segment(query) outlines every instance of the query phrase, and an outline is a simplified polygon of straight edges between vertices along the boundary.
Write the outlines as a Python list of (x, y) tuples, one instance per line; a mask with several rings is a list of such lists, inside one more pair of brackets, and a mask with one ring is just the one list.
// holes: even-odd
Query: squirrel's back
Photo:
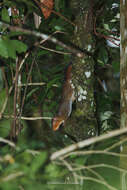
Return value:
[(63, 86), (62, 97), (59, 108), (57, 116), (53, 118), (53, 130), (57, 130), (61, 124), (65, 122), (70, 115), (72, 110), (72, 104), (74, 100), (74, 87), (72, 83), (72, 65), (69, 65), (66, 72), (65, 81)]

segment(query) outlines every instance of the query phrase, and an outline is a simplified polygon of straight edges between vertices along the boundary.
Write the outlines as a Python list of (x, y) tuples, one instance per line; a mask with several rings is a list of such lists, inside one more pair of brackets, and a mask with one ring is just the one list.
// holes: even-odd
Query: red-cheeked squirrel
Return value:
[(58, 130), (61, 124), (64, 124), (66, 120), (67, 120), (71, 113), (72, 109), (72, 104), (75, 99), (74, 96), (74, 87), (72, 83), (72, 65), (69, 65), (67, 69), (66, 75), (65, 77), (65, 81), (63, 86), (62, 99), (60, 103), (59, 110), (58, 108), (58, 113), (53, 119), (52, 126), (54, 131)]

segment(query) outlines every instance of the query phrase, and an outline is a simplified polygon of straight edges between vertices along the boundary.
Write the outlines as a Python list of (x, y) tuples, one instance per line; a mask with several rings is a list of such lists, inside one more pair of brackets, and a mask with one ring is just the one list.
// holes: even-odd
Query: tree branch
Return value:
[[(50, 117), (23, 117), (25, 116), (18, 117), (17, 115), (16, 119), (27, 120), (43, 120), (41, 119), (46, 120), (51, 120), (54, 118)], [(7, 119), (12, 118), (14, 118), (14, 116), (12, 115), (3, 115), (2, 117)]]
[(125, 133), (127, 133), (127, 126), (126, 128), (115, 130), (112, 131), (107, 134), (102, 135), (98, 137), (94, 137), (83, 141), (81, 141), (75, 144), (69, 145), (71, 146), (66, 147), (63, 149), (52, 154), (50, 158), (52, 160), (54, 160), (64, 155), (65, 154), (66, 154), (75, 150), (78, 149), (88, 146), (101, 141), (114, 137), (121, 135)]
[(23, 34), (31, 35), (42, 38), (42, 39), (47, 40), (53, 42), (53, 43), (58, 45), (62, 47), (70, 52), (76, 56), (80, 58), (82, 58), (86, 55), (92, 56), (93, 54), (90, 52), (86, 50), (81, 50), (77, 48), (75, 48), (71, 46), (69, 46), (65, 44), (57, 39), (46, 34), (35, 31), (27, 30), (29, 29), (24, 29), (20, 27), (10, 25), (0, 21), (0, 26), (8, 28), (13, 31), (21, 32), (25, 33)]
[(14, 148), (16, 148), (16, 145), (12, 142), (9, 140), (5, 139), (1, 137), (0, 138), (0, 142), (5, 143)]

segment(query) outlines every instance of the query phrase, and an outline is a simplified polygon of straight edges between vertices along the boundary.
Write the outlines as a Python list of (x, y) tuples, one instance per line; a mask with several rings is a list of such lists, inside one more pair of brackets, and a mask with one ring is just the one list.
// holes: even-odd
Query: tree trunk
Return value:
[(121, 53), (120, 51), (121, 56), (121, 60), (120, 73), (121, 78), (120, 76), (121, 93), (121, 127), (123, 127), (127, 126), (127, 3), (125, 0), (125, 5), (121, 0)]
[[(67, 127), (65, 129), (68, 134), (70, 134), (75, 137), (77, 141), (88, 138), (92, 136), (95, 136), (97, 132), (97, 125), (95, 116), (96, 106), (94, 96), (94, 62), (92, 57), (87, 55), (86, 55), (82, 58), (74, 57), (72, 58), (73, 68), (73, 72), (72, 70), (73, 77), (72, 81), (75, 88), (75, 94), (76, 100), (74, 104), (76, 105), (72, 112), (71, 118), (69, 119), (67, 123)], [(76, 26), (75, 29), (72, 39), (73, 44), (83, 50), (84, 49), (91, 52), (94, 46), (94, 43), (92, 38), (93, 26), (93, 13), (92, 6), (93, 8), (92, 0), (90, 1), (75, 0), (71, 0), (70, 4), (71, 8), (74, 13), (74, 22)]]
[[(121, 48), (120, 53), (121, 57), (120, 64), (120, 76), (121, 94), (121, 128), (126, 127), (127, 127), (127, 1), (121, 1), (121, 9), (120, 7), (121, 15), (121, 21), (120, 19), (121, 27), (120, 25), (121, 31)], [(127, 169), (127, 165), (126, 158), (121, 156), (120, 159), (120, 167), (126, 169)], [(123, 154), (127, 154), (127, 146), (126, 144), (121, 146), (121, 153)], [(124, 182), (124, 175), (121, 174), (121, 179), (122, 189), (126, 189), (126, 184), (122, 182)], [(125, 137), (121, 137), (121, 141), (123, 138)]]

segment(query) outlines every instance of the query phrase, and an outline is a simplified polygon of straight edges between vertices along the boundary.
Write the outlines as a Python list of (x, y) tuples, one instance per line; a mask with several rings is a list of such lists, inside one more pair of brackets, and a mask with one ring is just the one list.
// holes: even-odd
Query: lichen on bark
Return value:
[[(74, 57), (74, 55), (72, 59), (73, 65), (73, 70), (72, 72), (73, 76), (72, 80), (75, 88), (75, 95), (76, 99), (74, 105), (75, 103), (75, 107), (73, 110), (71, 117), (67, 122), (67, 126), (65, 129), (68, 133), (74, 136), (77, 140), (78, 141), (96, 135), (97, 129), (96, 119), (95, 116), (96, 106), (94, 98), (94, 63), (93, 58), (87, 55), (86, 55), (82, 58)], [(94, 49), (94, 45), (92, 33), (93, 27), (93, 22), (92, 7), (89, 1), (84, 1), (85, 5), (84, 5), (82, 0), (80, 2), (81, 6), (79, 12), (75, 17), (74, 21), (76, 25), (74, 33), (72, 40), (73, 44), (83, 50), (84, 49), (91, 51)], [(75, 6), (74, 0), (72, 0), (71, 7), (72, 10), (75, 9), (74, 4)]]

